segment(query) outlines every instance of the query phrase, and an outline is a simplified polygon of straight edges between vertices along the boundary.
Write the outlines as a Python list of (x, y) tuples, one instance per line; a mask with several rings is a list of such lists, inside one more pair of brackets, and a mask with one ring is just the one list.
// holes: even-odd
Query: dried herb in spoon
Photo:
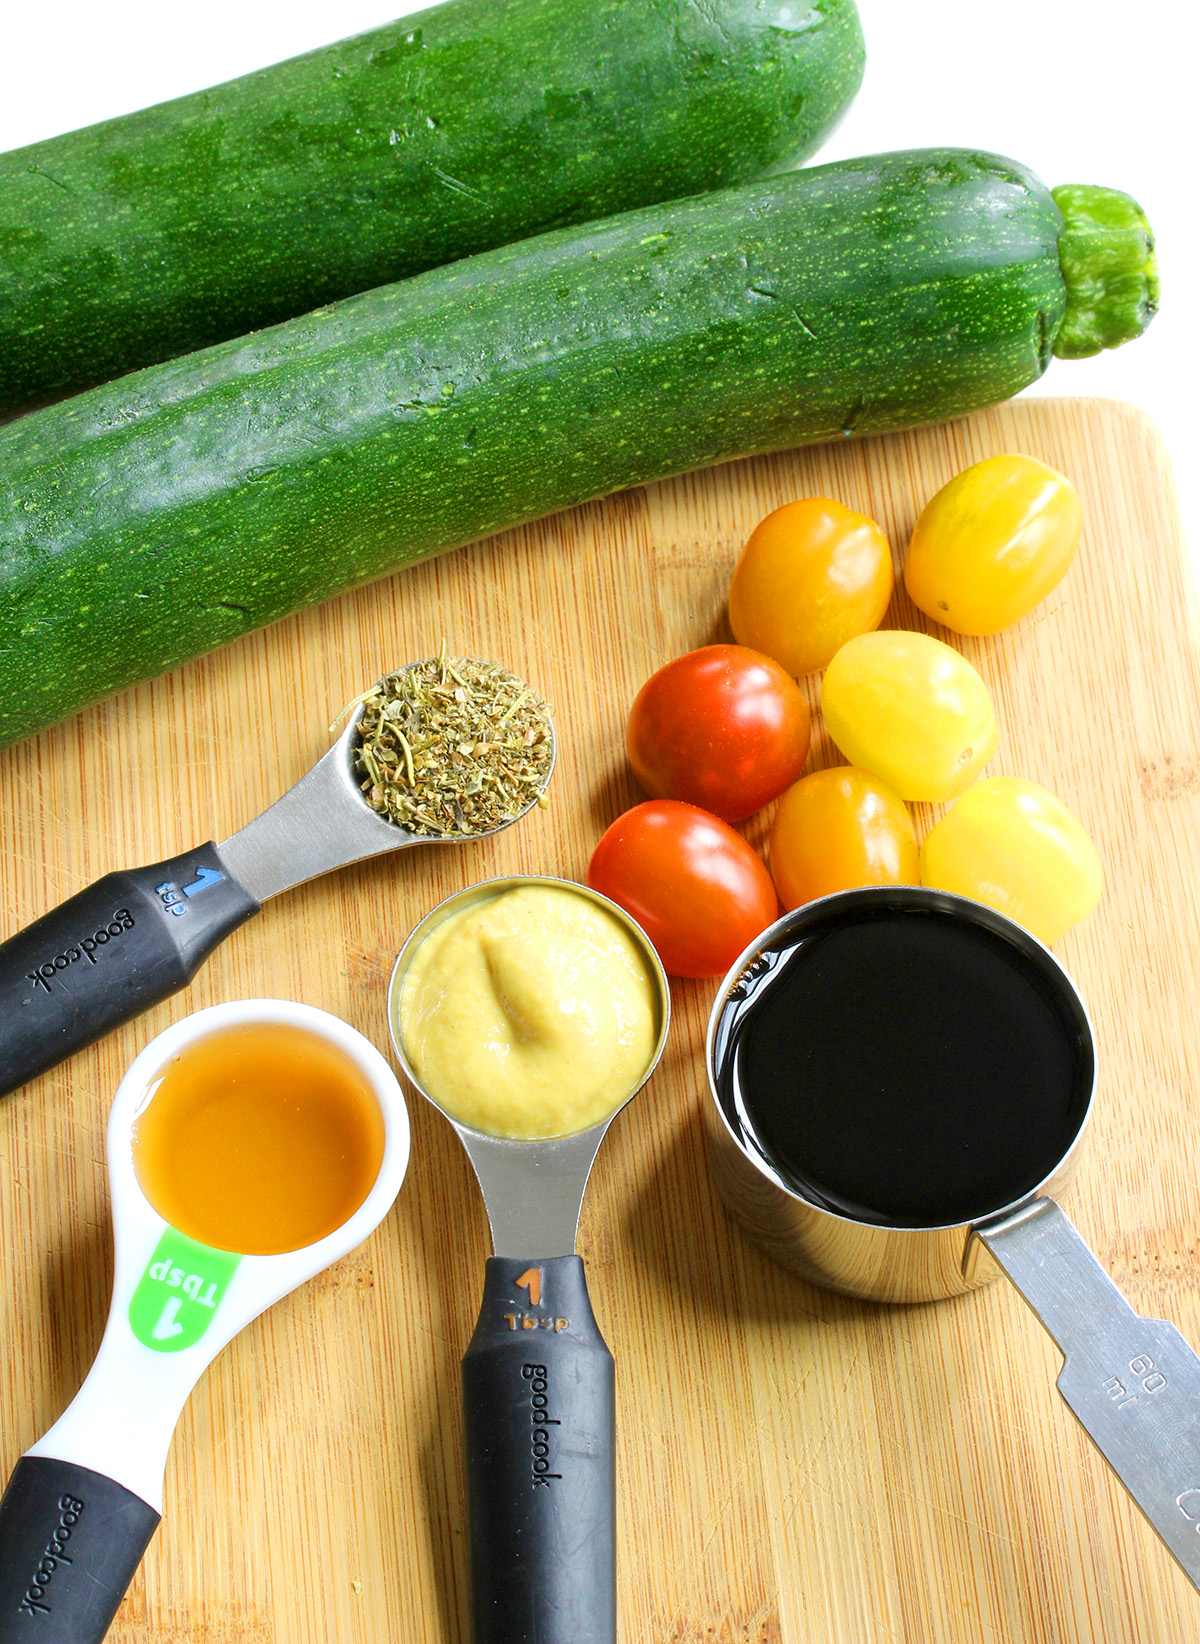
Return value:
[(439, 656), (384, 677), (363, 699), (358, 721), (359, 741), (353, 755), (355, 776), (367, 802), (378, 814), (416, 834), (439, 836), (466, 836), (484, 833), (515, 818), (533, 802), (547, 803), (542, 793), (553, 760), (553, 733), (548, 707), (523, 680), (496, 664), (447, 656), (444, 642)]

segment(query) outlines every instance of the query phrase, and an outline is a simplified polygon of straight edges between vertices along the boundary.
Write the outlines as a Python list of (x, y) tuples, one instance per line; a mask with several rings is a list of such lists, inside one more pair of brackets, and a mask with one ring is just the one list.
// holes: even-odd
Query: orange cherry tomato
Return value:
[(794, 681), (771, 658), (739, 646), (713, 645), (690, 652), (665, 665), (644, 684), (630, 709), (626, 736), (628, 756), (639, 782), (652, 797), (679, 799), (732, 822), (748, 817), (782, 793), (801, 774), (811, 741), (808, 704)]
[(722, 976), (747, 946), (778, 916), (778, 902), (770, 875), (750, 845), (723, 821), (696, 807), (669, 799), (644, 802), (616, 819), (598, 842), (588, 867), (587, 883), (626, 910), (645, 930), (669, 974), (681, 977)]
[(771, 656), (796, 678), (825, 667), (846, 640), (879, 627), (893, 591), (894, 577), (890, 547), (878, 523), (828, 498), (809, 498), (784, 505), (767, 516), (752, 533), (734, 571), (729, 598), (730, 622), (738, 642)]
[(833, 892), (869, 885), (914, 884), (919, 882), (918, 846), (909, 812), (900, 797), (882, 781), (855, 767), (838, 767), (813, 773), (793, 785), (784, 796), (775, 815), (769, 843), (769, 865), (784, 911)]

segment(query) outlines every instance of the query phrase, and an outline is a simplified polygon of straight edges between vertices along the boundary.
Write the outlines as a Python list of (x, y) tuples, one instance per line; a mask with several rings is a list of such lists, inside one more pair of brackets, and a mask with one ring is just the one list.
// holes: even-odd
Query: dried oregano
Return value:
[(444, 641), (439, 655), (385, 677), (362, 699), (353, 771), (370, 808), (408, 831), (424, 835), (455, 836), (481, 834), (515, 818), (535, 800), (542, 805), (553, 758), (553, 731), (548, 707), (525, 682), (497, 664), (447, 656)]

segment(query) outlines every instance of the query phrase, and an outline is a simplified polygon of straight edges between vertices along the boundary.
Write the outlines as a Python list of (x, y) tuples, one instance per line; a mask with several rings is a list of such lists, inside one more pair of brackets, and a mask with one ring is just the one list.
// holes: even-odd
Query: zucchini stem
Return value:
[(1064, 228), (1059, 241), (1059, 260), (1067, 294), (1065, 315), (1054, 342), (1054, 355), (1063, 359), (1083, 358), (1141, 336), (1158, 308), (1159, 282), (1152, 230), (1143, 211), (1130, 196), (1107, 188), (1079, 184), (1056, 187), (1051, 193), (1063, 216)]

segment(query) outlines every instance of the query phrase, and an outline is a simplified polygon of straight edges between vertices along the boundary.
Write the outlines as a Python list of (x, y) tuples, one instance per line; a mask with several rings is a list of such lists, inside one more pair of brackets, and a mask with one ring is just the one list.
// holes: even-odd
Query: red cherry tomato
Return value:
[(770, 658), (740, 646), (720, 644), (695, 650), (665, 665), (644, 684), (631, 708), (626, 736), (629, 759), (640, 783), (652, 796), (682, 800), (732, 822), (748, 817), (780, 794), (801, 775), (811, 739), (808, 704), (794, 681)]
[(722, 976), (743, 950), (779, 915), (774, 885), (764, 865), (746, 841), (721, 820), (693, 806), (670, 800), (655, 800), (641, 804), (619, 817), (599, 840), (588, 866), (587, 883), (628, 911), (646, 931), (668, 973), (682, 977)]

